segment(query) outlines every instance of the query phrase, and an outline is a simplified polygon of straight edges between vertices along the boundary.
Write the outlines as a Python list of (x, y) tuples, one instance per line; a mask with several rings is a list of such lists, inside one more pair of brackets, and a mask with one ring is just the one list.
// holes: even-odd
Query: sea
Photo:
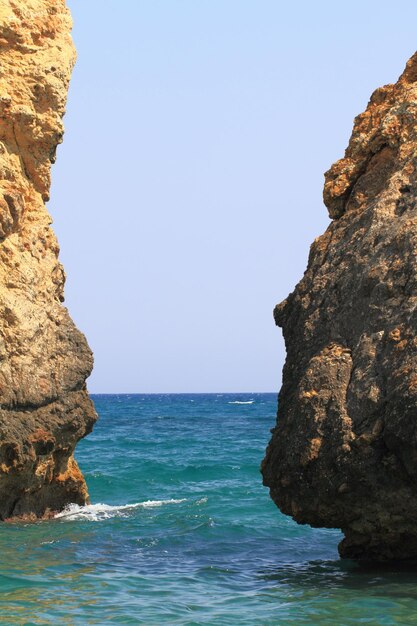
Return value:
[(340, 531), (301, 526), (279, 512), (262, 483), (259, 467), (275, 420), (276, 394), (232, 394), (93, 395), (99, 418), (93, 433), (78, 445), (76, 457), (88, 483), (92, 505), (84, 507), (72, 505), (51, 522), (4, 524), (0, 530), (0, 624), (10, 625), (78, 625), (99, 624), (251, 626), (284, 625), (311, 626), (378, 625), (417, 624), (417, 571), (393, 567), (382, 569), (340, 560), (337, 553)]

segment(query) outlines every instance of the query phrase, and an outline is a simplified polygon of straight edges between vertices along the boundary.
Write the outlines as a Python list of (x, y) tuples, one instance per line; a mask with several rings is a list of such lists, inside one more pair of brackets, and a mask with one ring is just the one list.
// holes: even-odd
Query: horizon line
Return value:
[(88, 391), (90, 396), (97, 395), (237, 395), (272, 394), (278, 394), (278, 391), (253, 391), (249, 392), (245, 391), (219, 391), (181, 392), (162, 392), (116, 392), (92, 392)]

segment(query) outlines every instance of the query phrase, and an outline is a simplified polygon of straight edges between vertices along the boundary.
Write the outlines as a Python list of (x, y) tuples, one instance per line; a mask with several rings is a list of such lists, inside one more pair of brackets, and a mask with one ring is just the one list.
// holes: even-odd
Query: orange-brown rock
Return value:
[(91, 431), (96, 415), (86, 390), (85, 381), (92, 369), (92, 355), (84, 337), (75, 327), (62, 301), (65, 276), (58, 259), (59, 249), (45, 204), (49, 197), (51, 163), (55, 160), (56, 149), (63, 136), (62, 118), (64, 114), (69, 80), (76, 56), (70, 35), (71, 18), (63, 0), (1, 0), (0, 5), (0, 519), (28, 516), (40, 517), (61, 509), (70, 502), (84, 504), (88, 499), (85, 482), (73, 458), (74, 448), (79, 439)]
[(263, 463), (264, 483), (270, 487), (271, 496), (282, 511), (301, 523), (342, 529), (345, 537), (340, 546), (340, 555), (361, 559), (417, 559), (417, 109), (417, 52), (410, 60), (398, 82), (375, 91), (365, 112), (355, 119), (353, 133), (344, 157), (325, 174), (324, 198), (332, 221), (325, 233), (312, 244), (306, 273), (291, 295), (275, 309), (275, 321), (283, 330), (287, 352), (279, 398), (277, 423)]

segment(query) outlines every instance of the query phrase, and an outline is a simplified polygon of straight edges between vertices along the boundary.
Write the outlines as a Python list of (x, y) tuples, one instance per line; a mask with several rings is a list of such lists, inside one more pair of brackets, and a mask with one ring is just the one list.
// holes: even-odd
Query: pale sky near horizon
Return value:
[(363, 1), (286, 3), (270, 0), (67, 0), (74, 19), (74, 38), (78, 51), (65, 120), (66, 134), (52, 173), (53, 185), (49, 207), (61, 247), (61, 259), (67, 272), (66, 303), (75, 322), (86, 335), (95, 355), (95, 370), (88, 383), (91, 392), (175, 392), (278, 391), (285, 352), (281, 336), (272, 319), (273, 306), (287, 296), (304, 272), (310, 243), (329, 223), (321, 197), (324, 171), (345, 152), (354, 116), (363, 110), (374, 88), (396, 80), (417, 45), (417, 4), (410, 2)]

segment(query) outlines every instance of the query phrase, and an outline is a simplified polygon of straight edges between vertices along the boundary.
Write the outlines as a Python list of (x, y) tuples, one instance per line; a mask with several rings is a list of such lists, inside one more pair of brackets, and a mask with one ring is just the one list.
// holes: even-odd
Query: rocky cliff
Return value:
[(62, 118), (64, 113), (69, 79), (76, 55), (70, 36), (71, 19), (63, 0), (0, 0), (0, 519), (29, 515), (40, 517), (61, 509), (69, 502), (84, 504), (88, 498), (85, 482), (73, 457), (76, 442), (90, 431), (96, 418), (95, 411), (86, 391), (85, 381), (92, 368), (92, 355), (84, 337), (75, 327), (62, 303), (65, 276), (58, 259), (59, 247), (50, 226), (51, 220), (45, 207), (49, 194), (51, 165), (63, 134)]
[(293, 293), (275, 309), (275, 321), (283, 330), (287, 352), (279, 401), (277, 423), (263, 463), (264, 484), (270, 487), (271, 496), (282, 511), (300, 523), (342, 529), (345, 536), (339, 547), (341, 556), (376, 560), (417, 558), (417, 88), (417, 52), (410, 60), (397, 83), (377, 89), (372, 95), (366, 111), (355, 119), (353, 133), (345, 154), (325, 175), (324, 199), (332, 221), (325, 233), (313, 242), (306, 272)]

